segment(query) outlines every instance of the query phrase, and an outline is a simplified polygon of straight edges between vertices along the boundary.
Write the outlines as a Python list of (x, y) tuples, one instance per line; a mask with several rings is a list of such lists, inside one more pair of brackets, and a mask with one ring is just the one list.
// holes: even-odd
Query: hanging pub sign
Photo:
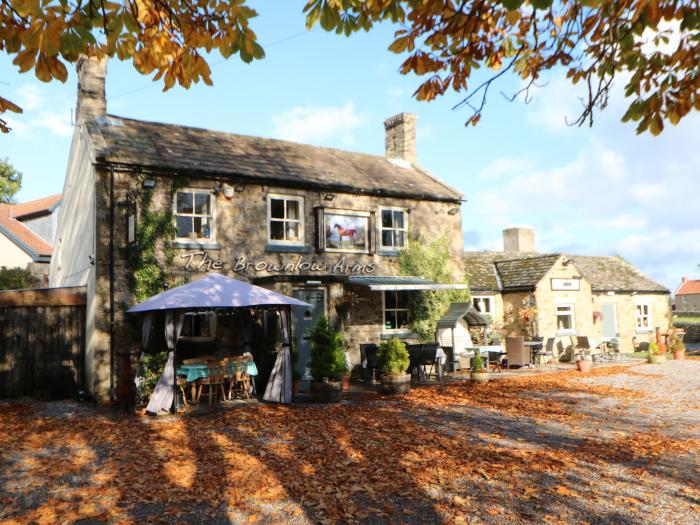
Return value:
[[(252, 260), (244, 256), (237, 256), (229, 267), (234, 271), (238, 273), (260, 272), (294, 274), (315, 272), (320, 273), (349, 274), (368, 274), (376, 271), (376, 263), (368, 263), (364, 264), (347, 261), (346, 257), (342, 256), (333, 263), (320, 259), (299, 257), (292, 261), (280, 262), (265, 260)], [(189, 271), (201, 271), (222, 270), (227, 264), (223, 259), (213, 259), (204, 251), (195, 251), (179, 255), (185, 262), (185, 269)]]
[(559, 291), (570, 290), (576, 291), (580, 290), (580, 279), (551, 278), (551, 290), (555, 291)]

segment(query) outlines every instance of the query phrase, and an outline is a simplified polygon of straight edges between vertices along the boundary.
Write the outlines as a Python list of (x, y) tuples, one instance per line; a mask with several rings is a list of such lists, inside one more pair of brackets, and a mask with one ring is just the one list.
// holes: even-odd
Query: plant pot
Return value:
[(588, 360), (578, 360), (580, 361), (576, 361), (576, 364), (577, 370), (583, 373), (586, 373), (590, 371), (592, 367), (592, 361)]
[(325, 383), (312, 381), (310, 385), (311, 401), (318, 403), (335, 403), (340, 401), (342, 396), (342, 381), (336, 381)]
[(381, 380), (381, 386), (380, 384), (381, 393), (389, 395), (409, 393), (411, 389), (411, 378), (410, 374), (383, 374)]
[(298, 395), (300, 391), (301, 381), (297, 379), (294, 379), (292, 383), (292, 393), (294, 396)]
[(677, 360), (685, 360), (685, 350), (682, 350), (678, 351), (674, 351), (674, 359)]
[(349, 376), (344, 376), (342, 379), (342, 390), (344, 391), (348, 391), (350, 387), (350, 376), (348, 375)]
[(661, 364), (666, 362), (667, 358), (668, 357), (664, 354), (650, 354), (648, 358), (648, 362), (651, 364)]
[(472, 382), (481, 383), (487, 383), (489, 380), (489, 375), (488, 371), (483, 371), (479, 372), (471, 372), (470, 374), (470, 378)]

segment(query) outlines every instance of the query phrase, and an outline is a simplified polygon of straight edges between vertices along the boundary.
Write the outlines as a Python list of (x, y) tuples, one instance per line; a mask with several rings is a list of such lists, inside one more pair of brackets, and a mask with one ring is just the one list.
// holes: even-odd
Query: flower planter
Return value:
[(311, 401), (318, 403), (336, 403), (340, 401), (342, 397), (342, 382), (340, 381), (329, 382), (325, 383), (312, 381), (310, 384)]
[(383, 374), (380, 387), (381, 393), (388, 395), (402, 394), (410, 392), (411, 388), (411, 378), (410, 374)]
[(674, 351), (674, 359), (677, 360), (685, 360), (685, 350), (682, 350), (678, 351)]
[(578, 360), (580, 361), (576, 361), (576, 364), (577, 370), (583, 373), (586, 373), (590, 371), (592, 367), (592, 361), (588, 360)]
[(648, 362), (651, 364), (661, 364), (666, 362), (667, 358), (665, 354), (650, 354), (648, 358)]
[(349, 376), (344, 376), (342, 380), (342, 390), (345, 391), (349, 391), (350, 385), (350, 376), (348, 375)]
[(479, 383), (487, 383), (489, 380), (489, 373), (486, 371), (482, 372), (471, 372), (470, 374), (470, 378), (472, 382)]

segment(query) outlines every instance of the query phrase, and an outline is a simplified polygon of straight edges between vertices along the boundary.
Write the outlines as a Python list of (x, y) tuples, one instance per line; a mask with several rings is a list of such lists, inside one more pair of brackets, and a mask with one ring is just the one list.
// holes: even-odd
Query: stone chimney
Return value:
[(106, 115), (105, 79), (106, 73), (106, 60), (102, 60), (92, 57), (81, 57), (77, 63), (78, 84), (76, 114), (76, 122), (93, 119), (97, 117)]
[(503, 240), (504, 252), (517, 253), (536, 253), (535, 242), (535, 231), (533, 228), (524, 226), (519, 226), (517, 227), (511, 227), (503, 230)]
[(409, 113), (400, 113), (384, 121), (385, 131), (385, 149), (387, 158), (404, 160), (413, 164), (417, 163), (416, 142), (416, 126), (417, 116)]

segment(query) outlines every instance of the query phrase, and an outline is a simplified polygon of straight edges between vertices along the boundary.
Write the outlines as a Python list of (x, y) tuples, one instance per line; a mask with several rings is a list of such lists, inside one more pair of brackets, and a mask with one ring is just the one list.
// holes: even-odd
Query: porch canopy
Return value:
[(447, 284), (437, 283), (420, 277), (408, 276), (350, 276), (347, 281), (348, 284), (367, 287), (372, 291), (400, 291), (404, 290), (409, 291), (413, 290), (417, 291), (440, 290), (455, 290), (468, 289), (468, 284)]
[(128, 313), (143, 314), (142, 336), (145, 347), (149, 338), (154, 314), (161, 313), (165, 314), (165, 340), (170, 354), (166, 366), (149, 402), (148, 411), (156, 414), (173, 408), (177, 389), (175, 369), (176, 365), (175, 350), (184, 319), (184, 314), (189, 311), (238, 309), (243, 308), (271, 308), (277, 310), (280, 329), (283, 335), (282, 351), (278, 354), (264, 394), (263, 399), (275, 402), (290, 403), (292, 394), (291, 359), (290, 353), (291, 345), (290, 322), (292, 306), (311, 307), (308, 303), (216, 273), (211, 273), (202, 278), (163, 292), (129, 309)]
[(487, 327), (488, 323), (487, 318), (482, 314), (469, 302), (460, 302), (451, 304), (447, 312), (437, 321), (437, 329), (455, 329), (460, 320), (464, 319), (469, 326)]

